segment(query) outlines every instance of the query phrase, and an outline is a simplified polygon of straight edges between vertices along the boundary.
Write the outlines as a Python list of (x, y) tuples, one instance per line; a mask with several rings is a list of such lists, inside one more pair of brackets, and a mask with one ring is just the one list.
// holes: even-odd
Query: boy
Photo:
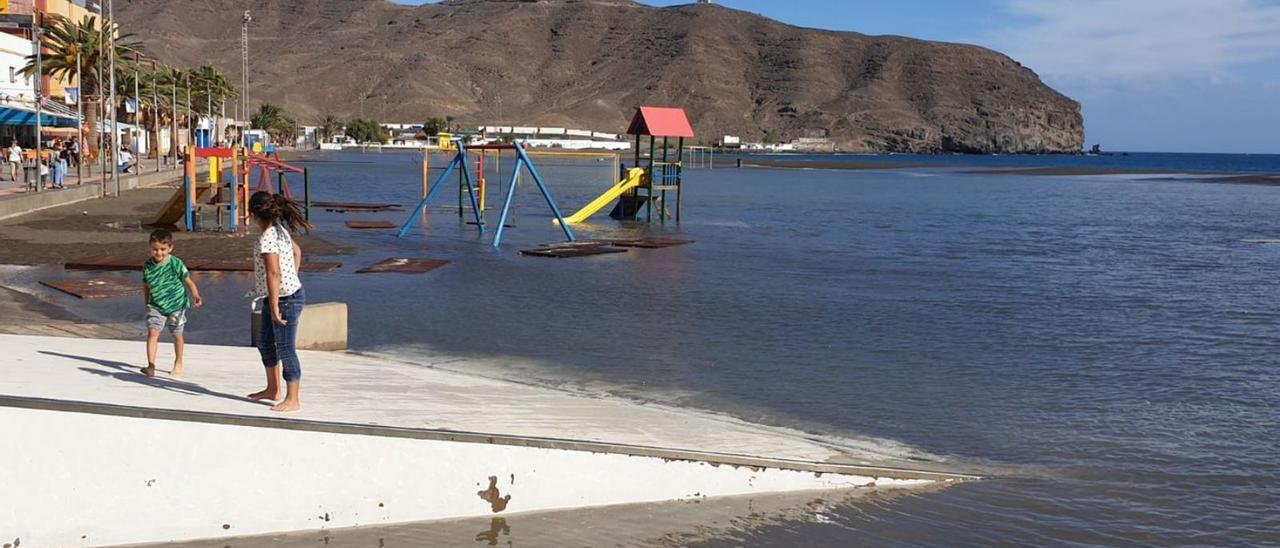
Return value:
[(178, 257), (172, 255), (173, 247), (173, 235), (168, 230), (158, 229), (150, 235), (150, 257), (143, 266), (144, 290), (148, 313), (147, 367), (142, 372), (149, 377), (154, 377), (157, 348), (161, 329), (167, 327), (172, 336), (175, 350), (175, 360), (171, 374), (174, 378), (182, 373), (185, 317), (186, 309), (193, 305), (197, 308), (202, 307), (202, 298), (185, 265)]

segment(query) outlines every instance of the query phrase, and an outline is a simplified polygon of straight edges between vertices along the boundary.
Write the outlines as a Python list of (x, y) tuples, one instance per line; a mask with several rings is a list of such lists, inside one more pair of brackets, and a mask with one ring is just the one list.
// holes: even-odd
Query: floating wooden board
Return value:
[(351, 220), (345, 221), (345, 225), (349, 228), (358, 230), (377, 229), (393, 229), (397, 227), (397, 225), (389, 221), (359, 220)]
[(671, 238), (640, 238), (636, 239), (612, 240), (612, 245), (623, 247), (628, 247), (650, 249), (654, 249), (671, 247), (695, 243), (694, 240)]
[(521, 250), (520, 255), (557, 258), (569, 258), (610, 254), (627, 253), (627, 249), (613, 246), (609, 241), (581, 241), (579, 242), (568, 242), (560, 244), (549, 244), (538, 248)]
[(81, 299), (98, 299), (142, 294), (144, 290), (143, 284), (137, 281), (120, 278), (103, 278), (99, 279), (77, 280), (40, 281), (41, 285), (63, 292)]
[(332, 212), (344, 212), (348, 211), (365, 212), (375, 212), (398, 211), (402, 210), (401, 204), (389, 203), (369, 203), (347, 202), (335, 202), (320, 201), (316, 202), (312, 202), (312, 206), (325, 209)]
[(419, 259), (390, 258), (355, 272), (360, 273), (390, 273), (413, 274), (426, 273), (450, 264), (449, 260)]

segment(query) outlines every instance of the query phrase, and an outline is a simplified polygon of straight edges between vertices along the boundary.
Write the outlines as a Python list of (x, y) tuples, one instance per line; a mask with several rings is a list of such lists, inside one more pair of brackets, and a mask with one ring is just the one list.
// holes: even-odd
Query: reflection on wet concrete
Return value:
[(586, 509), (509, 515), (502, 518), (481, 518), (335, 530), (292, 534), (234, 538), (162, 545), (177, 548), (252, 548), (269, 545), (280, 548), (346, 548), (448, 546), (544, 546), (583, 547), (606, 546), (673, 547), (708, 541), (733, 541), (762, 528), (795, 523), (823, 523), (830, 514), (862, 505), (878, 505), (890, 500), (928, 493), (931, 488), (900, 489), (872, 488), (862, 489), (689, 500), (676, 502), (624, 505)]

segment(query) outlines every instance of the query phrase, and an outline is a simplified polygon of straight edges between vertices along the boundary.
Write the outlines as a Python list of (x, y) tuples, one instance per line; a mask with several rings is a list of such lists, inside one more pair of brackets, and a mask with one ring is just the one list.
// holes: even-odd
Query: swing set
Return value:
[[(529, 154), (522, 143), (500, 144), (466, 145), (460, 137), (454, 137), (450, 142), (455, 153), (445, 170), (427, 189), (423, 198), (401, 227), (399, 238), (405, 238), (417, 219), (422, 218), (425, 212), (456, 169), (459, 173), (474, 216), (474, 223), (482, 235), (486, 228), (482, 206), (477, 197), (481, 190), (478, 186), (484, 184), (482, 174), (479, 181), (473, 179), (469, 171), (469, 152), (478, 152), (481, 158), (488, 151), (515, 150), (516, 160), (506, 191), (506, 197), (492, 243), (495, 248), (500, 246), (522, 170), (533, 179), (562, 230), (567, 240), (571, 242), (576, 240)], [(428, 167), (424, 160), (423, 172), (425, 183)], [(459, 214), (463, 215), (460, 207)]]

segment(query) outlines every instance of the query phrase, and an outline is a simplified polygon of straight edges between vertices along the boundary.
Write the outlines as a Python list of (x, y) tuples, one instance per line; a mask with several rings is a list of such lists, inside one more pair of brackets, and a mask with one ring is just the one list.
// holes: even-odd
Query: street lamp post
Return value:
[(40, 171), (43, 150), (42, 143), (42, 88), (42, 48), (41, 44), (42, 38), (41, 17), (37, 14), (33, 19), (33, 45), (36, 62), (36, 71), (34, 81), (36, 116), (35, 126), (36, 130), (36, 150), (35, 191), (40, 192), (43, 188), (43, 182)]
[(109, 166), (111, 170), (115, 188), (116, 196), (120, 197), (121, 187), (118, 156), (119, 152), (119, 128), (116, 89), (116, 66), (114, 42), (115, 36), (115, 26), (112, 0), (108, 0), (108, 19), (113, 28), (108, 33), (108, 43), (107, 52), (110, 57), (110, 70), (109, 83), (112, 130), (111, 141), (111, 161)]

